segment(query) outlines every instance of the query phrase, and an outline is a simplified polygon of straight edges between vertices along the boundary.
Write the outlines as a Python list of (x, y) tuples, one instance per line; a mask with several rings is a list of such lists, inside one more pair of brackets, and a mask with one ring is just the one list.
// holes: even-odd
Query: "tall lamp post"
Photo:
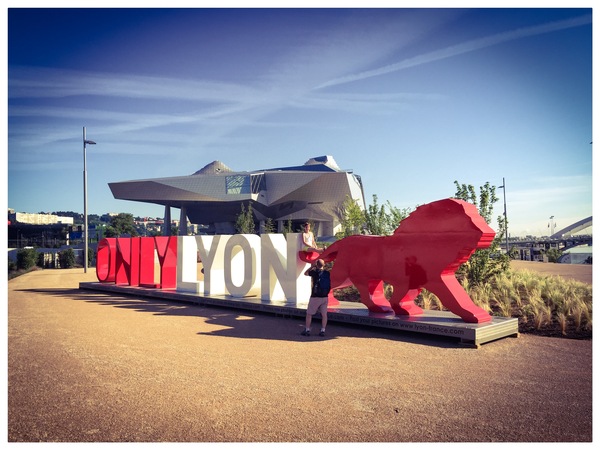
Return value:
[(88, 223), (87, 200), (87, 167), (86, 148), (87, 144), (93, 145), (97, 143), (86, 139), (86, 127), (83, 127), (83, 178), (84, 200), (84, 273), (87, 273), (88, 265)]
[(506, 203), (506, 185), (504, 177), (503, 178), (503, 185), (498, 187), (503, 189), (504, 207), (504, 214), (505, 234), (505, 240), (506, 250), (507, 256), (509, 252), (508, 237), (507, 214)]

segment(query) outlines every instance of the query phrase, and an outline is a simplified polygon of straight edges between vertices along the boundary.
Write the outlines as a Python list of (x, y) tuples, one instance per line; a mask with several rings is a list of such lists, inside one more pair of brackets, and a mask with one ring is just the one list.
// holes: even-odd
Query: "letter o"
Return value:
[(116, 238), (104, 238), (99, 243), (97, 248), (96, 267), (96, 273), (97, 277), (100, 282), (114, 282), (116, 278), (116, 259), (117, 247)]
[[(230, 295), (236, 297), (242, 297), (248, 294), (248, 293), (253, 286), (256, 278), (256, 254), (252, 244), (249, 238), (253, 236), (239, 235), (233, 235), (227, 242), (224, 251), (224, 270), (225, 286)], [(234, 271), (243, 271), (244, 276), (242, 284), (239, 286), (234, 285), (233, 276)], [(261, 239), (255, 235), (259, 244)]]

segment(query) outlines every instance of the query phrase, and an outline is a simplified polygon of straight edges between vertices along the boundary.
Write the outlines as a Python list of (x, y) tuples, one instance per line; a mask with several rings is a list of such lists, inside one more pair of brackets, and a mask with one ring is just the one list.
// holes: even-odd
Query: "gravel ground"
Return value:
[(299, 336), (303, 321), (243, 312), (78, 290), (79, 281), (95, 281), (95, 273), (77, 269), (35, 271), (8, 282), (8, 442), (487, 442), (592, 442), (592, 340), (572, 340), (523, 335), (486, 344), (478, 349), (458, 347), (455, 341), (330, 323), (326, 338)]

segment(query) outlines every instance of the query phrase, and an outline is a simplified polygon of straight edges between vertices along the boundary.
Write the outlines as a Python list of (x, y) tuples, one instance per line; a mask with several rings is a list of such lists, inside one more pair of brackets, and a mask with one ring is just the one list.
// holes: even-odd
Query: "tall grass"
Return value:
[(492, 307), (490, 302), (494, 299), (493, 286), (489, 283), (483, 283), (476, 286), (471, 289), (465, 289), (469, 294), (474, 303), (489, 313), (493, 312), (492, 311)]
[[(488, 282), (470, 286), (466, 279), (461, 280), (462, 286), (476, 305), (496, 316), (517, 317), (522, 323), (529, 323), (539, 330), (549, 325), (557, 327), (565, 335), (569, 336), (569, 330), (582, 331), (592, 331), (592, 285), (556, 276), (545, 275), (525, 270), (510, 270), (497, 275)], [(445, 309), (438, 297), (424, 288), (415, 302), (425, 309), (441, 310)], [(360, 301), (355, 288), (345, 288), (354, 290), (348, 295), (354, 299), (349, 301)], [(387, 298), (391, 298), (392, 288), (386, 285), (385, 293)]]
[[(517, 317), (524, 323), (531, 323), (535, 329), (540, 330), (547, 326), (556, 326), (562, 334), (568, 336), (569, 329), (579, 331), (592, 329), (592, 285), (556, 276), (545, 275), (525, 270), (503, 272), (497, 275), (488, 282), (472, 286), (465, 280), (461, 280), (461, 284), (476, 305), (496, 316), (511, 317)], [(424, 289), (419, 298), (420, 305), (426, 309), (443, 309), (440, 300), (434, 295)]]
[[(557, 324), (564, 335), (568, 334), (568, 324), (573, 323), (576, 331), (592, 329), (592, 286), (588, 284), (555, 276), (544, 275), (524, 270), (520, 271), (510, 271), (498, 275), (489, 283), (491, 287), (489, 296), (492, 300), (492, 314), (508, 317), (518, 317), (524, 322), (531, 322), (537, 330), (549, 324)], [(475, 288), (467, 292), (477, 305), (481, 302), (480, 297), (481, 293)]]

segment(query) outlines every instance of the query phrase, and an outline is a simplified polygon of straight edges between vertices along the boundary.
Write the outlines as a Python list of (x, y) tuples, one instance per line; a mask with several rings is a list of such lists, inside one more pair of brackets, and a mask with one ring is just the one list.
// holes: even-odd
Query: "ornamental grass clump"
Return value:
[(551, 322), (552, 316), (552, 309), (549, 305), (543, 304), (534, 309), (534, 316), (533, 318), (536, 329), (539, 331), (542, 327), (544, 325)]
[(420, 294), (419, 296), (421, 305), (420, 306), (425, 309), (429, 309), (428, 310), (432, 309), (433, 304), (433, 300), (434, 294), (424, 289), (423, 289)]
[[(461, 285), (475, 304), (491, 314), (497, 316), (518, 318), (522, 331), (533, 331), (558, 336), (590, 338), (592, 328), (592, 285), (555, 276), (549, 276), (525, 270), (509, 271), (495, 274), (486, 281), (475, 283), (470, 282), (467, 277), (457, 277)], [(426, 310), (446, 310), (440, 300), (434, 293), (423, 289), (415, 301), (417, 305)], [(334, 291), (338, 300), (360, 302), (360, 295), (354, 286)], [(393, 286), (384, 284), (385, 297), (389, 300), (393, 292)]]
[(492, 312), (492, 308), (489, 301), (493, 298), (493, 289), (490, 283), (483, 283), (471, 289), (469, 293), (471, 298), (475, 304), (483, 309), (490, 314)]
[(565, 313), (561, 312), (560, 311), (557, 315), (557, 320), (559, 324), (561, 331), (562, 335), (566, 336), (567, 334), (566, 330), (567, 328), (567, 317)]
[(506, 317), (518, 317), (521, 324), (531, 326), (537, 331), (551, 332), (552, 328), (565, 337), (571, 334), (592, 331), (592, 286), (573, 280), (567, 280), (557, 276), (544, 275), (524, 270), (519, 271), (509, 271), (495, 275), (490, 281), (468, 289), (469, 294), (474, 303), (482, 307), (486, 302), (493, 307), (487, 309), (494, 315)]
[(582, 305), (578, 304), (574, 307), (572, 314), (575, 326), (576, 331), (580, 331), (582, 323), (583, 313), (584, 309), (583, 309)]
[(492, 312), (504, 317), (511, 317), (513, 314), (513, 308), (521, 306), (521, 300), (512, 280), (505, 273), (494, 275), (489, 284), (489, 294), (490, 298), (493, 302), (494, 308)]
[(501, 316), (507, 317), (511, 317), (512, 315), (513, 308), (511, 292), (507, 288), (503, 288), (503, 289), (496, 291), (494, 298), (495, 305), (498, 309)]
[(591, 303), (587, 304), (583, 301), (577, 300), (574, 304), (572, 312), (573, 319), (576, 331), (587, 330), (592, 330), (592, 307)]
[(432, 294), (432, 301), (435, 309), (442, 311), (446, 309), (439, 298), (436, 295)]
[(591, 306), (587, 307), (583, 310), (583, 314), (585, 323), (585, 329), (587, 330), (591, 330), (592, 328), (592, 313)]

